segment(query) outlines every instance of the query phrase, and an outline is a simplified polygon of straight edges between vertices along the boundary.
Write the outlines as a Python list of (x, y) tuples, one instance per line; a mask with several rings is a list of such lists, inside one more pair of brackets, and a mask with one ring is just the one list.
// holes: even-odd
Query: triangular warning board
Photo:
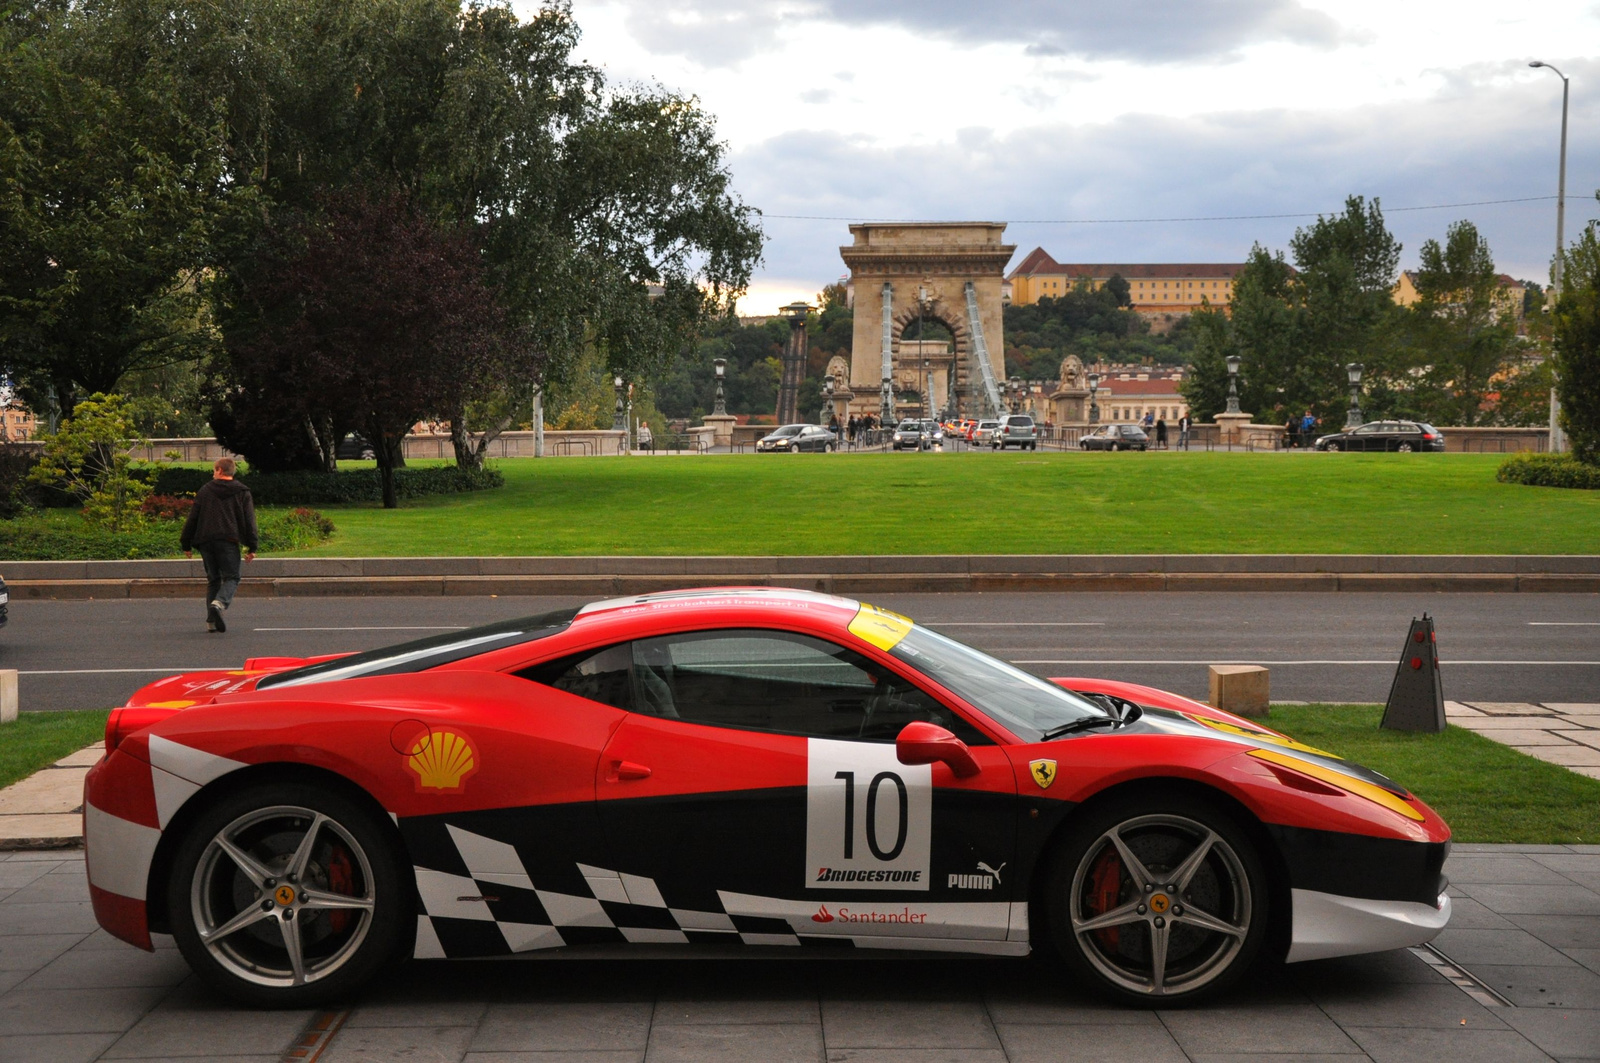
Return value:
[(1439, 733), (1445, 730), (1446, 722), (1434, 624), (1426, 612), (1421, 619), (1412, 621), (1386, 705), (1381, 727), (1396, 730)]

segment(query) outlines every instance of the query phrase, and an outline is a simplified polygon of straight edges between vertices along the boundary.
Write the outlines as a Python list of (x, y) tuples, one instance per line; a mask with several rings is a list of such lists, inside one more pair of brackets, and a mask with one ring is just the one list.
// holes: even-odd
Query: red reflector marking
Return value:
[(1422, 661), (1420, 657), (1413, 657), (1411, 660), (1411, 667), (1415, 670), (1420, 670), (1422, 665)]
[(1414, 641), (1420, 643), (1424, 641), (1424, 632), (1419, 631), (1414, 634)]

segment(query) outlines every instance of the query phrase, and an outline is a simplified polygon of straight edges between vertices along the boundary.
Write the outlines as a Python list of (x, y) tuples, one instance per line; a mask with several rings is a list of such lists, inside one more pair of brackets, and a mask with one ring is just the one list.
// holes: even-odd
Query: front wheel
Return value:
[(1340, 452), (1343, 448), (1339, 442), (1330, 442), (1326, 445), (1326, 449), (1331, 452)]
[(1397, 446), (1397, 451), (1401, 453), (1410, 453), (1414, 452), (1414, 448), (1412, 444), (1408, 442), (1402, 442)]
[(302, 1007), (346, 996), (371, 978), (407, 942), (413, 904), (405, 867), (385, 826), (359, 805), (333, 791), (303, 782), (256, 786), (220, 800), (199, 817), (179, 846), (168, 883), (168, 919), (180, 950), (202, 980), (252, 1006)]
[(1107, 805), (1074, 826), (1055, 853), (1048, 878), (1047, 914), (1051, 939), (1071, 972), (1112, 998), (1141, 1003), (1188, 1003), (1220, 991), (1240, 977), (1255, 960), (1267, 935), (1269, 899), (1264, 869), (1249, 837), (1230, 816), (1207, 801), (1172, 795), (1153, 795)]

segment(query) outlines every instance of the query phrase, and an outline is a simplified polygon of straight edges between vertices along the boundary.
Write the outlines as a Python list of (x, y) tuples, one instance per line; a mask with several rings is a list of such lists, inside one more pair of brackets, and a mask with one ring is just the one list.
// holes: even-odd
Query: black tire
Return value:
[[(1254, 964), (1267, 937), (1270, 919), (1268, 879), (1251, 837), (1221, 806), (1188, 793), (1152, 792), (1101, 806), (1071, 825), (1050, 856), (1043, 903), (1050, 941), (1072, 975), (1102, 994), (1124, 1002), (1165, 1006), (1193, 1003), (1227, 989)], [(1132, 869), (1116, 843), (1126, 847), (1141, 867)], [(1154, 943), (1163, 943), (1159, 978)]]
[[(329, 789), (301, 782), (252, 786), (217, 802), (191, 824), (175, 855), (168, 885), (168, 919), (180, 950), (203, 982), (250, 1006), (299, 1008), (348, 997), (411, 942), (414, 929), (414, 889), (390, 830), (357, 803)], [(201, 925), (220, 931), (248, 914), (260, 913), (207, 943)], [(254, 862), (255, 875), (218, 843), (220, 838)], [(297, 966), (287, 945), (292, 928), (302, 954)], [(296, 860), (304, 862), (301, 874), (290, 876)]]
[(1342, 445), (1337, 441), (1333, 441), (1326, 444), (1326, 450), (1332, 452), (1338, 452), (1343, 449)]
[(1401, 442), (1397, 447), (1397, 452), (1404, 453), (1412, 453), (1415, 449), (1411, 443), (1407, 442)]

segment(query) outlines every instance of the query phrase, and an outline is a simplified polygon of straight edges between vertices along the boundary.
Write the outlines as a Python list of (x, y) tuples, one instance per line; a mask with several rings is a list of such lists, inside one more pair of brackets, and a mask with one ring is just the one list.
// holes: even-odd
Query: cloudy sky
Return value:
[(740, 311), (763, 314), (796, 297), (808, 297), (844, 271), (836, 248), (849, 240), (844, 220), (1005, 220), (1018, 255), (1040, 244), (1059, 260), (1093, 262), (1240, 261), (1254, 240), (1281, 249), (1304, 218), (1106, 224), (1106, 220), (1330, 212), (1351, 192), (1380, 197), (1411, 267), (1423, 240), (1468, 217), (1486, 233), (1502, 271), (1544, 281), (1554, 243), (1554, 200), (1409, 211), (1400, 208), (1555, 195), (1562, 83), (1552, 71), (1527, 68), (1533, 58), (1551, 62), (1572, 78), (1567, 237), (1600, 212), (1593, 195), (1600, 184), (1600, 4), (1592, 0), (1543, 0), (1539, 4), (1445, 0), (965, 0), (573, 0), (585, 57), (620, 82), (652, 82), (697, 96), (718, 121), (740, 196), (766, 213), (766, 259)]

